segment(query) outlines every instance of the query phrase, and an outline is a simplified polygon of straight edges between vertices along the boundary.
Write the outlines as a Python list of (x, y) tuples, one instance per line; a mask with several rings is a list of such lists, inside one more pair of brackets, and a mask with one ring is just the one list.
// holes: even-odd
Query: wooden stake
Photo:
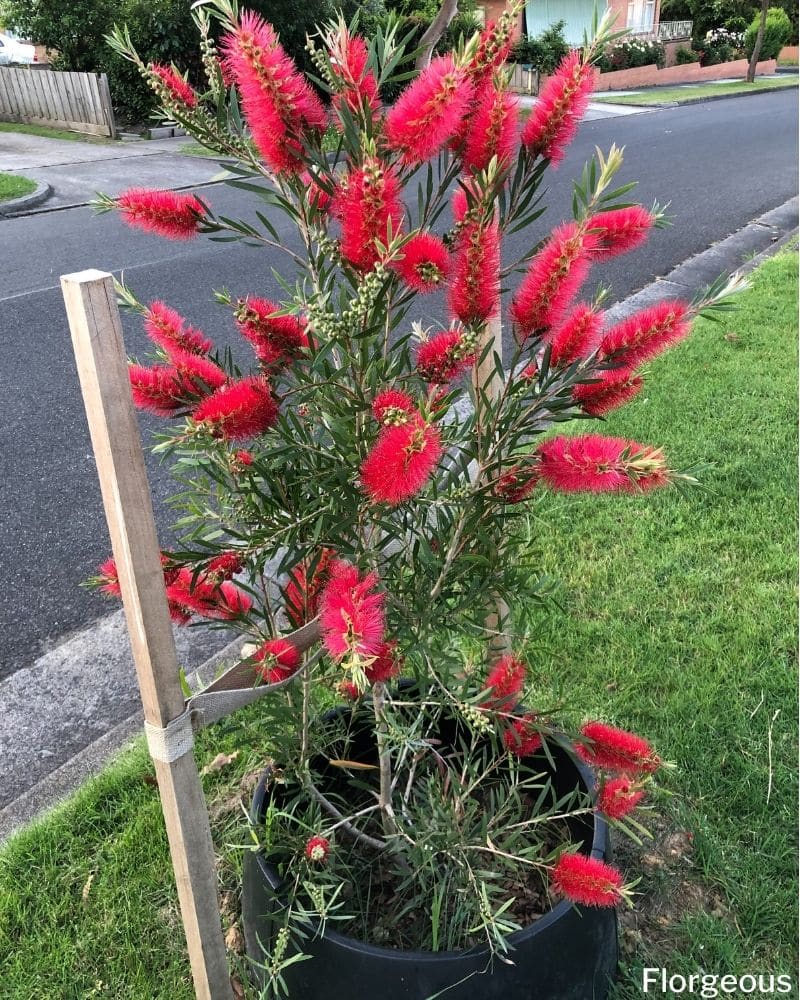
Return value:
[[(150, 493), (130, 389), (120, 319), (111, 274), (90, 270), (61, 277), (62, 288), (121, 590), (146, 721), (161, 729), (183, 712), (184, 700), (166, 597)], [(219, 912), (216, 869), (208, 815), (194, 757), (190, 752), (171, 763), (154, 761), (170, 848), (197, 1000), (233, 1000)]]

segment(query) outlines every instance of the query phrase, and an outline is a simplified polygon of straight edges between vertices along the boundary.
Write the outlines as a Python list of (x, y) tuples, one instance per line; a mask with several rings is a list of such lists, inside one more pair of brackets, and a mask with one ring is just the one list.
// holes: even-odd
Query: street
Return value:
[[(247, 360), (226, 311), (214, 303), (211, 290), (226, 287), (236, 296), (251, 293), (279, 297), (271, 269), (284, 270), (284, 260), (272, 252), (200, 239), (188, 244), (172, 244), (131, 231), (114, 215), (95, 216), (88, 207), (72, 207), (0, 221), (0, 328), (4, 358), (0, 379), (5, 412), (0, 440), (3, 518), (0, 522), (0, 583), (4, 599), (0, 620), (0, 705), (4, 704), (3, 682), (25, 670), (25, 690), (37, 680), (32, 666), (49, 650), (55, 658), (52, 676), (58, 677), (63, 650), (63, 676), (79, 689), (87, 680), (70, 669), (71, 646), (63, 640), (94, 623), (109, 648), (124, 642), (116, 606), (78, 586), (110, 552), (58, 281), (59, 275), (92, 267), (118, 272), (144, 301), (162, 297), (223, 346), (230, 344)], [(673, 227), (655, 232), (645, 248), (595, 269), (583, 293), (588, 297), (600, 283), (612, 286), (611, 302), (624, 298), (797, 193), (797, 91), (787, 91), (586, 122), (561, 168), (549, 175), (548, 211), (530, 231), (511, 237), (504, 253), (512, 260), (570, 212), (571, 182), (597, 145), (606, 151), (613, 142), (626, 147), (626, 162), (619, 179), (641, 181), (632, 197), (646, 204), (668, 202)], [(70, 753), (85, 745), (134, 711), (136, 692), (132, 685), (100, 705), (100, 693), (86, 711), (87, 731), (75, 734)], [(255, 210), (252, 197), (221, 183), (199, 189), (218, 214), (246, 218)], [(162, 543), (168, 546), (170, 515), (161, 501), (173, 491), (166, 469), (151, 458), (149, 464)], [(136, 318), (123, 316), (128, 353), (144, 357), (148, 343)], [(443, 318), (440, 296), (423, 301), (417, 317), (432, 324)], [(293, 237), (281, 219), (273, 219), (287, 244)], [(144, 433), (161, 422), (143, 418)], [(52, 765), (41, 762), (42, 774)]]

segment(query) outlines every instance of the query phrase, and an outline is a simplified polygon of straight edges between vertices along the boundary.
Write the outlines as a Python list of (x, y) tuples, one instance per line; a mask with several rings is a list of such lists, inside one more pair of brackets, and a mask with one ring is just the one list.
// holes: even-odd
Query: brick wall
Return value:
[[(608, 90), (620, 90), (663, 85), (673, 85), (731, 78), (745, 78), (748, 67), (748, 60), (742, 59), (712, 66), (702, 67), (697, 63), (670, 67), (659, 70), (654, 64), (646, 66), (601, 74), (597, 74), (595, 89), (599, 91)], [(774, 74), (777, 65), (776, 60), (765, 60), (757, 63), (757, 75)]]

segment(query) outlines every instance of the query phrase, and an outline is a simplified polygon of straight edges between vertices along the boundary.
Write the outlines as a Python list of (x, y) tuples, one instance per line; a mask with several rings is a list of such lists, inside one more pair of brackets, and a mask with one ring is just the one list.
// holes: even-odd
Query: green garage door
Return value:
[[(582, 44), (584, 31), (589, 35), (596, 0), (526, 0), (526, 22), (527, 34), (533, 38), (555, 22), (561, 20), (565, 21), (564, 33), (567, 42), (574, 47)], [(597, 4), (600, 14), (605, 10), (604, 0), (598, 0)]]

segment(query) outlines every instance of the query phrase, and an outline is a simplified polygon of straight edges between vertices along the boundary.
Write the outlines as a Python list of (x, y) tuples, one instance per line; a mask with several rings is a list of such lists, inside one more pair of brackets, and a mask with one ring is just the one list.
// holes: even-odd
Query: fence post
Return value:
[[(131, 396), (120, 320), (111, 274), (90, 270), (61, 277), (62, 287), (111, 540), (119, 578), (146, 722), (160, 730), (183, 712), (184, 698), (179, 679), (177, 657), (168, 610), (153, 512), (140, 438)], [(228, 970), (217, 895), (217, 880), (208, 815), (194, 758), (190, 750), (170, 762), (154, 759), (197, 1000), (232, 1000), (233, 994)]]
[(112, 101), (107, 75), (104, 72), (98, 75), (99, 89), (104, 116), (109, 130), (109, 134), (112, 139), (115, 139), (117, 134)]

